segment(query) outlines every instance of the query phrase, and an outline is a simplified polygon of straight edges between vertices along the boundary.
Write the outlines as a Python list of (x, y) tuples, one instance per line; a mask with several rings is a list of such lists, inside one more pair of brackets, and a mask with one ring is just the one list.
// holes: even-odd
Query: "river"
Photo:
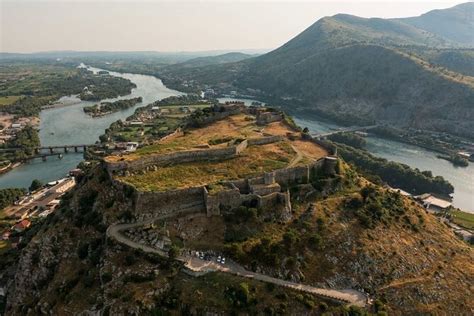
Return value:
[[(420, 147), (381, 138), (371, 136), (366, 138), (367, 142), (367, 150), (376, 156), (389, 160), (406, 164), (414, 168), (418, 168), (422, 171), (429, 170), (436, 176), (438, 175), (442, 176), (454, 186), (455, 190), (453, 200), (453, 205), (465, 211), (474, 213), (474, 164), (470, 163), (468, 167), (456, 167), (447, 161), (436, 157), (437, 153), (424, 149)], [(331, 131), (341, 127), (335, 124), (311, 119), (306, 119), (295, 117), (295, 121), (299, 126), (306, 127), (312, 132), (318, 133), (322, 133)]]
[[(120, 119), (124, 119), (132, 114), (136, 108), (170, 96), (182, 94), (183, 93), (167, 88), (158, 77), (126, 73), (108, 72), (112, 75), (128, 79), (137, 85), (129, 95), (102, 101), (112, 101), (137, 97), (142, 97), (143, 101), (132, 108), (97, 118), (93, 118), (83, 112), (83, 107), (97, 102), (82, 101), (75, 96), (68, 96), (60, 99), (60, 103), (71, 104), (60, 107), (43, 110), (40, 114), (40, 138), (42, 146), (72, 144), (91, 144), (96, 142), (98, 138), (111, 123)], [(33, 160), (16, 168), (5, 174), (0, 176), (0, 188), (13, 187), (28, 187), (33, 179), (38, 179), (44, 182), (52, 181), (63, 177), (83, 159), (83, 153), (69, 153), (63, 155), (62, 159), (52, 156), (45, 163), (40, 159)], [(103, 69), (88, 67), (92, 72), (97, 72)]]
[[(82, 101), (73, 96), (61, 98), (61, 102), (71, 105), (51, 109), (43, 110), (40, 115), (40, 137), (42, 145), (81, 144), (88, 144), (96, 142), (98, 138), (111, 123), (119, 119), (123, 119), (132, 114), (136, 108), (169, 96), (183, 94), (164, 86), (160, 79), (150, 76), (125, 73), (110, 72), (111, 75), (122, 77), (130, 80), (138, 86), (128, 96), (105, 100), (109, 101), (142, 96), (143, 102), (130, 109), (97, 118), (93, 118), (85, 114), (81, 108), (94, 103)], [(474, 167), (472, 163), (466, 168), (457, 168), (447, 161), (436, 158), (436, 153), (417, 147), (397, 142), (374, 137), (367, 137), (368, 144), (367, 149), (373, 154), (391, 160), (404, 163), (421, 170), (431, 170), (434, 175), (441, 175), (453, 184), (455, 191), (453, 205), (474, 214)], [(47, 161), (35, 160), (21, 166), (0, 177), (0, 188), (11, 187), (28, 187), (33, 179), (38, 179), (44, 182), (52, 181), (65, 176), (69, 170), (73, 169), (83, 158), (82, 154), (68, 153), (61, 160), (55, 157), (49, 157)], [(338, 125), (315, 119), (296, 116), (295, 120), (298, 125), (309, 128), (311, 132), (321, 133), (337, 129)], [(237, 99), (248, 105), (257, 100), (245, 99)], [(230, 98), (221, 98), (220, 102), (235, 100)], [(87, 67), (96, 73), (102, 69)]]

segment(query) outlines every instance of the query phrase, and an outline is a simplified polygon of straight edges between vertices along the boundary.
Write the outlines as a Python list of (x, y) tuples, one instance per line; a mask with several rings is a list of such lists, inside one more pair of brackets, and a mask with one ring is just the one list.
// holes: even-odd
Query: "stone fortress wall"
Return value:
[[(266, 173), (258, 177), (234, 180), (223, 182), (218, 190), (209, 190), (206, 186), (202, 186), (159, 192), (142, 192), (135, 189), (134, 213), (139, 220), (172, 214), (204, 213), (208, 216), (220, 215), (222, 209), (231, 210), (243, 205), (266, 209), (278, 207), (283, 208), (285, 212), (291, 212), (290, 194), (288, 189), (291, 185), (306, 184), (310, 182), (312, 175), (321, 172), (328, 175), (336, 174), (337, 158), (333, 156), (327, 156), (307, 165), (285, 168)], [(182, 151), (167, 154), (155, 155), (134, 161), (105, 162), (106, 168), (111, 176), (116, 173), (137, 172), (145, 170), (152, 170), (164, 165), (197, 161), (207, 161), (229, 159), (238, 155), (249, 146), (256, 146), (282, 141), (283, 136), (267, 136), (259, 138), (245, 140), (238, 144), (223, 148), (212, 148)], [(263, 116), (266, 123), (284, 119), (282, 114), (271, 112), (270, 116)], [(238, 113), (243, 110), (239, 107), (239, 109), (232, 108), (227, 112), (220, 112), (224, 117)], [(331, 153), (335, 153), (333, 148), (316, 142)], [(126, 185), (114, 179), (117, 186)], [(308, 135), (304, 135), (305, 139), (314, 140)]]
[(229, 181), (222, 183), (223, 187), (215, 192), (211, 192), (204, 186), (158, 192), (146, 192), (136, 191), (133, 213), (141, 220), (147, 219), (164, 215), (175, 214), (204, 213), (208, 216), (220, 215), (222, 209), (234, 209), (242, 205), (249, 205), (259, 208), (283, 207), (287, 211), (291, 211), (290, 195), (288, 189), (292, 185), (304, 184), (309, 183), (311, 174), (322, 172), (329, 174), (335, 174), (337, 159), (326, 157), (320, 159), (309, 165), (276, 170), (259, 177)]
[(136, 172), (143, 170), (152, 170), (158, 167), (164, 166), (172, 164), (192, 162), (203, 161), (213, 161), (234, 158), (247, 148), (248, 144), (247, 139), (236, 145), (223, 148), (214, 148), (191, 150), (180, 151), (169, 153), (152, 155), (139, 159), (131, 161), (107, 162), (107, 168), (109, 172), (116, 173), (122, 171)]

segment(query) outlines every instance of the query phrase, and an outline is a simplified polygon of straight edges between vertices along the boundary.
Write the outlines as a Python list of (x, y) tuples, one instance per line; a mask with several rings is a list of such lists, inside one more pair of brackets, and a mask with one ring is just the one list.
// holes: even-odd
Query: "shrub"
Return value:
[(88, 243), (82, 243), (84, 244), (80, 244), (77, 251), (78, 256), (81, 260), (85, 259), (88, 255), (89, 245)]
[(129, 266), (133, 265), (136, 261), (136, 260), (135, 256), (131, 255), (132, 254), (127, 254), (125, 257), (125, 263), (128, 267)]
[(328, 303), (322, 302), (319, 304), (319, 309), (324, 312), (325, 311), (327, 311), (329, 307), (327, 304)]

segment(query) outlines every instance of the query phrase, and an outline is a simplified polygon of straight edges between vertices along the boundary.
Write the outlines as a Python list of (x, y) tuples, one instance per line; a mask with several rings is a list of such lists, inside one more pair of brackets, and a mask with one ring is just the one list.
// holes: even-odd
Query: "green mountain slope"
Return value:
[(199, 57), (185, 61), (173, 66), (185, 68), (188, 67), (200, 67), (210, 65), (219, 64), (223, 64), (231, 62), (237, 62), (254, 56), (248, 54), (237, 52), (230, 52), (232, 53), (221, 54), (223, 55), (211, 56)]
[(401, 22), (432, 33), (458, 43), (471, 46), (474, 45), (474, 2), (469, 2), (444, 10), (434, 10), (417, 17), (398, 19)]
[[(378, 122), (443, 131), (474, 138), (474, 79), (472, 75), (473, 50), (456, 48), (459, 44), (453, 39), (421, 29), (400, 20), (368, 19), (339, 14), (335, 16), (322, 18), (300, 34), (279, 48), (264, 55), (234, 63), (196, 67), (185, 72), (170, 65), (161, 75), (167, 84), (178, 85), (181, 80), (197, 82), (196, 88), (201, 88), (203, 84), (210, 85), (223, 92), (234, 90), (285, 105), (288, 110), (311, 111), (350, 124), (357, 124)], [(456, 16), (450, 13), (454, 9), (448, 9), (446, 14), (448, 23)], [(443, 16), (441, 9), (437, 16)]]

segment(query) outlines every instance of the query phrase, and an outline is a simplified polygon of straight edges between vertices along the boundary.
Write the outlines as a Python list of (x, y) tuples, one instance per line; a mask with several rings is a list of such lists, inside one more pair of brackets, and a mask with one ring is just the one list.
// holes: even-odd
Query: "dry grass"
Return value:
[(144, 174), (118, 178), (125, 182), (132, 184), (140, 190), (160, 191), (183, 188), (198, 186), (215, 183), (224, 180), (236, 179), (258, 175), (270, 171), (286, 167), (295, 153), (290, 154), (286, 150), (286, 148), (282, 148), (281, 143), (276, 143), (256, 147), (254, 146), (250, 147), (238, 157), (222, 161), (211, 161), (188, 163), (169, 166), (160, 168), (156, 171), (148, 172)]
[(304, 140), (296, 140), (291, 142), (291, 144), (295, 147), (305, 156), (314, 159), (318, 159), (320, 158), (328, 155), (328, 152), (323, 148), (310, 141)]
[[(136, 186), (139, 190), (154, 191), (161, 191), (213, 184), (223, 180), (239, 179), (259, 175), (266, 172), (291, 166), (307, 164), (326, 155), (326, 151), (315, 143), (299, 139), (286, 138), (285, 140), (272, 144), (250, 146), (235, 158), (219, 161), (209, 161), (179, 164), (160, 168), (156, 171), (151, 171), (144, 174), (138, 174), (118, 179)], [(205, 145), (211, 148), (216, 148), (228, 146), (228, 141), (233, 139), (258, 138), (268, 135), (287, 135), (295, 132), (283, 122), (272, 123), (265, 127), (262, 133), (262, 127), (256, 126), (255, 119), (243, 114), (238, 114), (201, 128), (188, 131), (184, 136), (168, 139), (158, 144), (145, 147), (132, 154), (122, 156), (108, 156), (107, 161), (128, 160), (135, 160), (147, 155), (160, 154), (183, 150), (198, 149)]]

